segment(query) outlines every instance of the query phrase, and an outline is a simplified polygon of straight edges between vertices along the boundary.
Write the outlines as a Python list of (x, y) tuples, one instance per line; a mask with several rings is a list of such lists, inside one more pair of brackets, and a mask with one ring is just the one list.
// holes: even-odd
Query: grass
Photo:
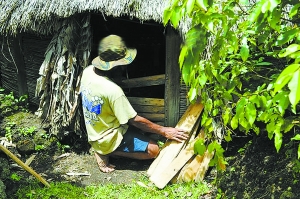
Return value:
[(186, 198), (195, 199), (204, 194), (209, 193), (210, 190), (208, 186), (205, 182), (196, 184), (196, 183), (175, 184), (166, 187), (165, 189), (161, 190), (157, 188), (153, 185), (148, 182), (134, 182), (130, 184), (107, 184), (91, 185), (86, 187), (82, 187), (68, 183), (61, 182), (51, 183), (51, 188), (46, 188), (39, 184), (38, 185), (36, 182), (19, 189), (15, 196), (20, 199), (30, 198), (31, 199), (74, 199), (72, 198), (81, 199), (89, 198), (94, 199), (141, 199), (145, 198), (158, 199), (177, 199)]

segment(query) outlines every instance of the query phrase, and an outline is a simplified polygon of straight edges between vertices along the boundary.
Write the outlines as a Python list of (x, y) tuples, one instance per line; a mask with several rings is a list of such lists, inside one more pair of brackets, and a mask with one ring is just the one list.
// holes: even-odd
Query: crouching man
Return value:
[(82, 103), (86, 128), (88, 136), (88, 140), (95, 152), (95, 156), (101, 172), (114, 172), (115, 166), (109, 163), (109, 155), (126, 157), (136, 159), (154, 159), (159, 153), (159, 148), (156, 142), (155, 142), (145, 135), (140, 131), (153, 133), (161, 135), (168, 139), (172, 139), (180, 142), (188, 138), (183, 130), (170, 127), (166, 127), (155, 124), (145, 118), (138, 115), (129, 102), (121, 88), (110, 79), (111, 73), (119, 66), (124, 66), (130, 64), (135, 58), (137, 53), (137, 49), (131, 49), (127, 48), (121, 37), (115, 35), (111, 35), (102, 39), (99, 45), (98, 56), (93, 60), (91, 65), (84, 69), (81, 81), (80, 90), (82, 98)]

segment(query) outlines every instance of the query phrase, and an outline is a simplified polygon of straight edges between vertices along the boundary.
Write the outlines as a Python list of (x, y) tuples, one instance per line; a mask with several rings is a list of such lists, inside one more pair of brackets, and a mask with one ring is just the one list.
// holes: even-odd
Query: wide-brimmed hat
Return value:
[(127, 65), (131, 63), (135, 58), (137, 53), (136, 49), (127, 48), (122, 38), (116, 35), (109, 35), (101, 40), (99, 44), (98, 55), (92, 62), (92, 65), (101, 70), (105, 70), (106, 71), (111, 69), (116, 66), (121, 65)]

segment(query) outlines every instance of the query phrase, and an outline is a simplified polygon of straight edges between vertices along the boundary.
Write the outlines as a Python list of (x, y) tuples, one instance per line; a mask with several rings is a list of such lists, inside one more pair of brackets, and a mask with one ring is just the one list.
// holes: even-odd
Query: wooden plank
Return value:
[[(182, 148), (186, 143), (187, 142), (179, 142), (171, 140), (167, 140), (167, 141), (164, 145), (158, 156), (153, 162), (150, 166), (147, 172), (148, 176), (150, 176), (150, 181), (152, 177), (152, 179), (156, 179), (161, 173), (172, 161), (178, 154)], [(203, 109), (203, 105), (199, 103), (195, 103), (195, 104), (190, 105), (176, 126), (176, 128), (179, 128), (185, 130), (188, 134), (192, 134), (192, 130), (201, 113)]]
[(150, 76), (137, 78), (127, 79), (128, 80), (123, 80), (120, 85), (123, 88), (134, 88), (143, 87), (159, 85), (164, 85), (165, 83), (165, 74), (161, 74), (161, 75)]
[(157, 186), (157, 187), (161, 189), (165, 187), (168, 183), (179, 171), (194, 155), (194, 149), (193, 151), (194, 144), (197, 140), (202, 139), (203, 139), (204, 135), (204, 131), (200, 131), (202, 132), (192, 141), (189, 144), (185, 149), (181, 151), (178, 155), (160, 174), (160, 175), (154, 178), (153, 177), (149, 179)]
[(152, 106), (138, 105), (132, 104), (132, 107), (136, 110), (134, 111), (145, 113), (160, 113), (164, 114), (164, 107), (162, 106)]
[(175, 126), (179, 119), (180, 95), (180, 70), (178, 60), (179, 55), (180, 51), (181, 38), (177, 31), (169, 25), (166, 31), (166, 63), (165, 61), (166, 68), (166, 72), (165, 95), (165, 126)]
[(127, 97), (129, 101), (132, 105), (143, 105), (160, 106), (164, 106), (164, 99), (154, 98), (149, 98), (133, 97)]
[(157, 114), (153, 113), (155, 114), (147, 113), (138, 113), (138, 115), (144, 117), (153, 122), (163, 122), (164, 120), (164, 114)]
[(204, 155), (203, 159), (200, 165), (198, 165), (198, 169), (199, 168), (194, 179), (195, 183), (196, 182), (204, 181), (203, 180), (207, 171), (209, 167), (210, 160), (213, 158), (214, 154), (214, 151), (213, 153), (209, 153), (208, 150)]

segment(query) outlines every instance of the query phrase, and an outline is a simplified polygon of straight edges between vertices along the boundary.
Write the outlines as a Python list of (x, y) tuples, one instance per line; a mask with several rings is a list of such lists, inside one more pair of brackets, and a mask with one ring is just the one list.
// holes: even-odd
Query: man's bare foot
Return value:
[(100, 170), (105, 173), (108, 173), (114, 171), (115, 165), (110, 164), (109, 161), (109, 156), (107, 155), (101, 155), (96, 152), (95, 151), (95, 155), (97, 162), (98, 165)]

